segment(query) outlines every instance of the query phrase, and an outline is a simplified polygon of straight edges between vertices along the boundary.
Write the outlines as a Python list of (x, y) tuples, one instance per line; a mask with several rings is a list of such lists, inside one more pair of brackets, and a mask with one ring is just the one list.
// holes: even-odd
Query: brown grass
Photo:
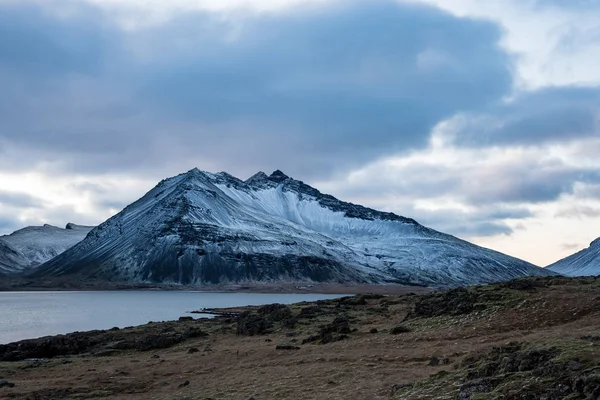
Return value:
[[(499, 301), (486, 300), (471, 313), (455, 316), (445, 315), (428, 318), (406, 318), (416, 296), (394, 295), (379, 299), (368, 299), (366, 305), (341, 305), (337, 300), (320, 303), (321, 311), (315, 319), (301, 319), (294, 329), (279, 328), (276, 324), (272, 333), (249, 337), (235, 335), (236, 324), (223, 319), (181, 322), (200, 326), (209, 336), (191, 339), (167, 349), (145, 352), (130, 351), (107, 357), (79, 356), (38, 361), (0, 362), (0, 377), (15, 384), (14, 388), (0, 388), (0, 398), (25, 399), (241, 399), (388, 399), (393, 397), (392, 389), (394, 385), (424, 380), (441, 371), (455, 372), (464, 357), (516, 340), (539, 345), (570, 342), (582, 346), (593, 360), (600, 359), (599, 346), (592, 341), (584, 341), (581, 337), (600, 335), (600, 286), (594, 278), (582, 282), (562, 281), (558, 284), (526, 291), (503, 288), (499, 286), (475, 289), (486, 293), (497, 292)], [(303, 338), (318, 333), (320, 326), (332, 321), (336, 315), (350, 315), (351, 327), (357, 329), (348, 339), (328, 344), (301, 344)], [(297, 345), (300, 350), (275, 350), (276, 345), (285, 343)], [(393, 335), (388, 332), (398, 325), (409, 327), (411, 331)], [(444, 361), (439, 366), (429, 366), (432, 356)], [(406, 398), (434, 398), (421, 394)], [(201, 351), (191, 354), (187, 352), (193, 346)], [(293, 306), (296, 315), (302, 307)], [(288, 332), (297, 332), (297, 336), (288, 336)], [(448, 390), (456, 389), (448, 382)], [(368, 333), (374, 327), (378, 333)], [(453, 399), (456, 394), (446, 393)]]

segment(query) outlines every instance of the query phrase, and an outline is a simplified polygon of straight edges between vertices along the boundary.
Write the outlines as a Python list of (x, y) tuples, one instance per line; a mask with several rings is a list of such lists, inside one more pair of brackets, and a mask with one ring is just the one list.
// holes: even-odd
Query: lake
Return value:
[(289, 304), (298, 302), (343, 297), (339, 295), (309, 294), (220, 293), (212, 292), (178, 291), (52, 291), (48, 292), (0, 292), (0, 344), (43, 336), (98, 329), (120, 328), (144, 324), (150, 321), (162, 321), (175, 320), (182, 316), (207, 317), (203, 314), (189, 314), (190, 311), (206, 308), (216, 308), (277, 303)]

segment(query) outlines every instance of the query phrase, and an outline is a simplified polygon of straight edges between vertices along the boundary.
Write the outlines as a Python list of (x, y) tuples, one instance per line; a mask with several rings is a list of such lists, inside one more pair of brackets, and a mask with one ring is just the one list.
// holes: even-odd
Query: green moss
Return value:
[[(594, 353), (590, 354), (590, 344), (583, 341), (565, 341), (534, 345), (527, 343), (512, 342), (500, 347), (496, 347), (485, 353), (475, 353), (466, 357), (457, 367), (457, 371), (449, 374), (438, 374), (415, 384), (409, 388), (405, 388), (395, 394), (395, 398), (425, 398), (432, 393), (444, 393), (443, 390), (447, 390), (461, 397), (473, 400), (515, 398), (526, 394), (532, 398), (579, 398), (584, 393), (600, 390), (600, 358)], [(573, 382), (580, 382), (577, 387)]]

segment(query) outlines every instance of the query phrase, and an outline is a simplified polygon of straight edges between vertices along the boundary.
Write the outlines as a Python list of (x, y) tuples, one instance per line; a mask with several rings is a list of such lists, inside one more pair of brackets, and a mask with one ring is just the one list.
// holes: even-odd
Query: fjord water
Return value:
[(174, 320), (186, 315), (198, 317), (207, 316), (202, 314), (189, 314), (189, 311), (211, 308), (278, 303), (289, 304), (298, 302), (341, 297), (340, 295), (308, 294), (219, 293), (215, 292), (171, 291), (81, 291), (69, 292), (0, 292), (0, 344), (26, 339), (71, 332), (132, 326), (144, 324), (150, 321), (161, 321)]

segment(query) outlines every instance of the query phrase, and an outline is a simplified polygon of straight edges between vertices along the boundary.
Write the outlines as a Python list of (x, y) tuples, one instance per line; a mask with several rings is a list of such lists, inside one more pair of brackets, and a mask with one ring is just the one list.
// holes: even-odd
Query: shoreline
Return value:
[(396, 295), (412, 293), (417, 294), (423, 294), (437, 291), (440, 289), (420, 286), (409, 286), (394, 284), (363, 284), (309, 283), (284, 283), (250, 284), (211, 285), (201, 286), (189, 286), (181, 285), (116, 283), (112, 284), (104, 283), (95, 283), (80, 285), (63, 283), (33, 284), (24, 284), (20, 283), (8, 284), (0, 281), (0, 292), (37, 292), (70, 291), (177, 291), (219, 293), (254, 293), (277, 294), (301, 294), (305, 293), (320, 294), (339, 294), (352, 295), (372, 293), (388, 295)]
[(531, 398), (586, 398), (577, 395), (600, 390), (600, 339), (597, 328), (600, 324), (600, 278), (554, 278), (532, 278), (421, 295), (402, 294), (389, 296), (369, 294), (285, 305), (278, 304), (210, 309), (221, 314), (211, 318), (181, 318), (175, 321), (149, 323), (132, 327), (49, 336), (0, 345), (0, 397), (51, 399), (112, 399), (139, 400), (151, 398), (204, 398), (259, 399), (292, 398), (302, 400), (322, 399), (418, 399), (435, 397), (439, 399), (503, 397), (526, 393)]

